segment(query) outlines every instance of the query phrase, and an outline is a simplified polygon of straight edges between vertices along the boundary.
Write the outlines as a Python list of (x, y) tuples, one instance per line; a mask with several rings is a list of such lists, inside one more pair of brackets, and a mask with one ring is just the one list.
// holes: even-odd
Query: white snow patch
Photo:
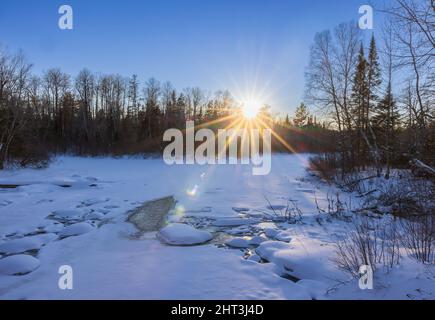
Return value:
[(228, 240), (224, 243), (228, 246), (235, 248), (247, 248), (250, 246), (249, 241), (247, 238), (233, 238)]
[(310, 294), (312, 298), (317, 300), (324, 297), (328, 288), (327, 288), (326, 284), (319, 281), (308, 279), (303, 279), (299, 281), (298, 280), (297, 284), (304, 288)]
[(40, 266), (40, 261), (37, 259), (29, 255), (16, 255), (12, 256), (0, 259), (0, 274), (11, 275), (23, 275), (32, 272)]
[(174, 223), (165, 227), (158, 232), (158, 238), (163, 242), (167, 244), (174, 245), (194, 245), (201, 244), (207, 242), (212, 239), (212, 234), (206, 231), (199, 230), (189, 225), (180, 223)]
[(14, 254), (21, 253), (32, 250), (39, 250), (43, 246), (49, 242), (54, 240), (58, 237), (56, 235), (51, 233), (52, 234), (44, 234), (26, 237), (18, 239), (11, 240), (4, 243), (0, 245), (0, 253), (5, 254)]
[(86, 222), (83, 222), (79, 223), (73, 224), (64, 228), (59, 234), (60, 237), (76, 236), (84, 234), (89, 232), (93, 230), (94, 228), (92, 225)]
[(276, 240), (286, 242), (291, 242), (292, 238), (292, 236), (289, 231), (282, 231), (278, 233), (273, 237)]
[(268, 241), (268, 239), (264, 237), (260, 236), (255, 236), (253, 237), (249, 240), (249, 244), (253, 246), (257, 246), (266, 241)]

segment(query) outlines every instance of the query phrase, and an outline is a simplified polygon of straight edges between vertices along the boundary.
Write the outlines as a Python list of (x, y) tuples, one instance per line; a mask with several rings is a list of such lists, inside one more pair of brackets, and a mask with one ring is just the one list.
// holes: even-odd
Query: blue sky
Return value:
[[(303, 98), (304, 84), (304, 70), (308, 62), (309, 47), (316, 32), (333, 27), (341, 22), (358, 19), (358, 7), (369, 2), (362, 0), (141, 0), (106, 1), (100, 0), (62, 1), (0, 0), (0, 42), (13, 50), (22, 49), (34, 66), (34, 73), (40, 73), (52, 67), (59, 67), (64, 71), (74, 75), (84, 67), (98, 73), (118, 73), (125, 76), (137, 74), (142, 82), (152, 76), (161, 81), (169, 80), (179, 89), (191, 86), (198, 86), (206, 90), (228, 89), (237, 97), (241, 98), (251, 92), (255, 95), (262, 95), (265, 102), (271, 104), (275, 111), (292, 112)], [(74, 29), (66, 31), (58, 29), (58, 7), (63, 4), (70, 4), (74, 11)]]

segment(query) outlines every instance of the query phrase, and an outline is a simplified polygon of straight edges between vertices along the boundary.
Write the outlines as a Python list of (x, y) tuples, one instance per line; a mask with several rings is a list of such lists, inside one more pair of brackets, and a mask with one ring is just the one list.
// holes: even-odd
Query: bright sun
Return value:
[(249, 99), (247, 100), (242, 102), (242, 111), (244, 116), (248, 119), (252, 119), (256, 118), (262, 106), (262, 103), (258, 100), (253, 99)]

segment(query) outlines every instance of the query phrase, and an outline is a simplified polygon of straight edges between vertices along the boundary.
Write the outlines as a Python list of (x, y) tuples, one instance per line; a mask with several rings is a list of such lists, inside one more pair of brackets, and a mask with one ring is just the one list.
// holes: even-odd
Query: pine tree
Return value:
[(372, 119), (372, 123), (374, 127), (378, 131), (383, 133), (392, 132), (397, 129), (400, 119), (400, 114), (395, 100), (391, 88), (391, 84), (389, 84), (385, 95), (379, 102), (376, 107), (374, 111), (374, 115)]
[(285, 126), (290, 126), (291, 125), (290, 121), (289, 116), (287, 113), (285, 120), (285, 124), (284, 122)]
[(391, 160), (395, 153), (396, 148), (395, 143), (395, 134), (399, 125), (400, 119), (400, 114), (395, 100), (392, 93), (391, 84), (389, 84), (385, 95), (377, 105), (375, 110), (375, 114), (372, 119), (372, 123), (378, 143), (382, 148), (387, 165), (385, 177), (387, 180), (390, 175)]
[(379, 58), (377, 52), (376, 42), (373, 34), (372, 36), (369, 51), (367, 64), (367, 86), (366, 109), (367, 125), (370, 125), (369, 121), (371, 116), (371, 112), (376, 105), (378, 99), (377, 92), (382, 81), (381, 78), (381, 72), (379, 62)]
[(365, 152), (364, 145), (363, 136), (366, 126), (366, 120), (367, 122), (365, 103), (368, 91), (367, 76), (367, 72), (368, 64), (364, 53), (364, 49), (361, 43), (361, 45), (358, 57), (358, 61), (354, 75), (351, 97), (351, 109), (346, 116), (347, 127), (350, 129), (354, 124), (356, 133), (356, 139), (353, 139), (356, 150), (352, 149), (353, 154), (357, 156), (359, 161), (363, 157)]
[[(354, 75), (353, 82), (351, 97), (352, 110), (348, 117), (354, 116), (356, 128), (358, 130), (363, 128), (366, 114), (365, 113), (365, 99), (367, 95), (368, 90), (367, 75), (368, 64), (364, 53), (364, 49), (362, 45), (361, 45), (358, 57), (358, 61)], [(347, 119), (349, 127), (351, 126), (351, 119)]]
[(306, 125), (309, 117), (309, 113), (304, 103), (301, 103), (299, 107), (297, 107), (293, 121), (293, 122), (296, 127), (302, 127)]

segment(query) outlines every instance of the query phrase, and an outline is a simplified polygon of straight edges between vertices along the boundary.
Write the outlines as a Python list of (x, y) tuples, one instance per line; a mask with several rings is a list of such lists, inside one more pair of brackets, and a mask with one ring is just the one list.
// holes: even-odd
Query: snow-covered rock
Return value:
[(251, 232), (251, 230), (250, 226), (241, 226), (239, 227), (233, 228), (229, 230), (225, 231), (229, 234), (234, 235), (241, 235), (246, 234)]
[(37, 259), (29, 255), (16, 255), (12, 256), (0, 259), (0, 274), (11, 275), (24, 275), (29, 273), (37, 269), (40, 265), (40, 261)]
[(238, 226), (254, 224), (258, 222), (259, 221), (255, 219), (235, 218), (222, 218), (215, 220), (212, 224), (213, 226), (222, 227), (234, 227)]
[(250, 211), (250, 209), (245, 207), (232, 207), (232, 211), (233, 210), (238, 213), (245, 213), (249, 211)]
[(53, 223), (51, 224), (47, 224), (47, 225), (43, 227), (43, 230), (48, 233), (55, 233), (59, 232), (64, 228), (63, 224), (59, 223)]
[(235, 248), (246, 248), (250, 246), (249, 241), (248, 239), (244, 238), (233, 238), (228, 240), (224, 243), (228, 246)]
[(53, 215), (58, 218), (63, 219), (68, 219), (66, 220), (75, 219), (81, 219), (84, 215), (88, 213), (89, 212), (84, 210), (78, 209), (67, 209), (65, 210), (57, 210), (53, 212)]
[(83, 222), (79, 223), (73, 224), (64, 228), (59, 234), (60, 237), (63, 237), (76, 236), (84, 234), (93, 230), (94, 228), (92, 225), (86, 222)]
[(104, 218), (104, 214), (103, 214), (99, 212), (94, 211), (89, 213), (84, 216), (84, 219), (89, 220), (100, 220)]
[(206, 231), (199, 230), (189, 225), (180, 223), (174, 223), (165, 227), (158, 232), (157, 237), (163, 242), (170, 245), (195, 245), (204, 243), (210, 241), (212, 238), (212, 234)]
[(251, 255), (248, 259), (248, 260), (256, 262), (260, 262), (261, 261), (261, 257), (259, 255), (255, 254)]
[(39, 250), (43, 246), (49, 242), (54, 240), (58, 237), (55, 234), (52, 233), (48, 234), (44, 234), (26, 237), (18, 239), (11, 240), (4, 243), (0, 245), (0, 253), (7, 254), (12, 254), (23, 253), (32, 250)]
[(267, 238), (260, 236), (256, 236), (252, 237), (249, 241), (249, 244), (253, 246), (257, 246), (264, 242), (268, 240)]
[(279, 230), (271, 228), (266, 228), (263, 230), (266, 236), (270, 238), (274, 238), (279, 232)]
[(262, 243), (259, 247), (256, 248), (255, 252), (262, 258), (270, 262), (273, 262), (281, 266), (285, 266), (286, 261), (284, 253), (287, 254), (293, 248), (289, 244), (284, 242), (278, 241), (267, 241)]
[(105, 215), (109, 213), (110, 211), (109, 209), (101, 208), (95, 210), (97, 211), (97, 212), (102, 214)]
[(276, 240), (286, 242), (291, 242), (292, 238), (292, 235), (287, 231), (282, 231), (278, 233), (273, 237)]
[(93, 206), (93, 205), (102, 203), (106, 202), (110, 200), (109, 198), (92, 198), (84, 200), (81, 202), (83, 206)]

